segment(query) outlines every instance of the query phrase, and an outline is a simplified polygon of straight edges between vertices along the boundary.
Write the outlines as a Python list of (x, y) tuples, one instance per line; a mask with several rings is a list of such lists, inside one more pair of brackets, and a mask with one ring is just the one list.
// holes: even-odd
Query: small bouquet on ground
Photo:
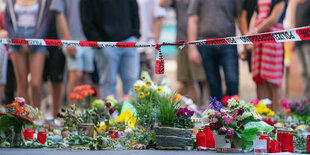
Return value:
[(89, 108), (90, 104), (94, 101), (96, 93), (95, 89), (93, 88), (89, 85), (79, 85), (81, 86), (76, 86), (73, 91), (70, 95), (70, 99), (73, 100), (75, 100), (78, 104), (78, 106), (87, 109), (85, 108)]
[(174, 122), (174, 127), (181, 128), (193, 128), (194, 125), (192, 121), (191, 122), (191, 118), (194, 114), (194, 111), (192, 111), (187, 108), (181, 108), (177, 110), (177, 115)]
[(269, 125), (262, 121), (261, 122), (262, 117), (256, 113), (256, 108), (252, 105), (244, 101), (238, 101), (233, 98), (228, 101), (227, 108), (223, 107), (220, 102), (215, 99), (211, 98), (210, 105), (211, 109), (206, 110), (203, 114), (202, 119), (204, 123), (210, 123), (210, 129), (213, 130), (214, 134), (222, 135), (226, 135), (226, 138), (229, 139), (231, 138), (235, 146), (240, 147), (245, 150), (249, 150), (253, 144), (253, 141), (256, 137), (256, 131), (264, 131), (271, 132), (273, 129), (273, 127)]
[[(23, 129), (26, 125), (31, 125), (29, 126), (37, 127), (36, 126), (33, 121), (34, 120), (39, 119), (40, 113), (37, 107), (36, 109), (29, 105), (24, 103), (26, 102), (24, 98), (20, 97), (16, 97), (13, 103), (9, 104), (5, 106), (6, 109), (6, 113), (1, 113), (0, 116), (0, 131), (7, 133), (12, 133), (12, 129), (13, 130), (13, 134), (18, 136), (20, 137), (16, 137), (17, 142), (14, 142), (18, 146), (20, 145), (21, 133)], [(13, 142), (13, 138), (12, 141)]]
[(304, 99), (300, 101), (295, 100), (293, 101), (288, 101), (284, 99), (281, 101), (283, 109), (281, 111), (286, 117), (291, 116), (296, 117), (298, 120), (300, 124), (306, 124), (310, 125), (310, 102), (308, 99)]

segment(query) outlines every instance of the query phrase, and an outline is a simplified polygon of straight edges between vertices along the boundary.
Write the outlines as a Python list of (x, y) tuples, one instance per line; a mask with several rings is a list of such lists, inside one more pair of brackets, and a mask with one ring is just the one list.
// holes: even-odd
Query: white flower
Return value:
[(136, 87), (137, 86), (141, 86), (146, 85), (144, 84), (146, 83), (141, 80), (137, 80), (134, 85)]
[(202, 116), (205, 116), (210, 117), (208, 116), (212, 114), (213, 116), (215, 113), (216, 112), (212, 109), (209, 109), (205, 110), (202, 114)]
[(202, 117), (201, 120), (203, 124), (208, 124), (210, 121), (209, 117), (206, 115)]
[(232, 98), (228, 100), (228, 107), (232, 107), (238, 105), (238, 102), (233, 98)]
[(230, 110), (222, 108), (220, 111), (223, 113), (229, 113), (230, 111)]
[(263, 117), (255, 112), (253, 114), (254, 119), (257, 120), (261, 120), (262, 118)]
[(250, 112), (244, 112), (241, 116), (237, 116), (238, 121), (241, 121), (247, 118), (252, 116), (252, 113)]

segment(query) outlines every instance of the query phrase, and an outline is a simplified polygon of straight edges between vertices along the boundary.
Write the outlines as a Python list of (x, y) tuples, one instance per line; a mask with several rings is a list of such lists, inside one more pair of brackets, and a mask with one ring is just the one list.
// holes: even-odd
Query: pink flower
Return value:
[(233, 135), (234, 133), (234, 129), (229, 129), (227, 132), (228, 135)]
[(232, 116), (228, 114), (226, 115), (225, 115), (221, 118), (223, 118), (223, 123), (227, 125), (231, 124), (234, 120)]
[(218, 117), (221, 117), (221, 112), (215, 111), (215, 115)]
[(253, 99), (255, 100), (251, 100), (250, 103), (255, 106), (259, 103), (259, 99)]
[(25, 103), (25, 99), (22, 97), (15, 97), (15, 102), (17, 102), (21, 105), (19, 106), (23, 106)]
[(219, 129), (221, 130), (220, 131), (224, 133), (227, 132), (227, 128), (223, 127)]
[(289, 104), (287, 100), (286, 100), (284, 97), (281, 101), (282, 106), (287, 109), (289, 108)]
[(210, 122), (211, 123), (217, 123), (218, 121), (219, 120), (215, 117), (211, 117)]

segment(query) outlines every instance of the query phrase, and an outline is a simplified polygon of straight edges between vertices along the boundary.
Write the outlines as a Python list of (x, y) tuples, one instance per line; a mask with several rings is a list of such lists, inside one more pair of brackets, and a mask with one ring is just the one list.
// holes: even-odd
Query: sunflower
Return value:
[(139, 91), (143, 88), (139, 85), (135, 87), (136, 92), (137, 91)]
[(141, 100), (142, 99), (145, 97), (145, 94), (142, 92), (139, 92), (138, 96)]
[(150, 94), (150, 92), (145, 92), (145, 96), (149, 96)]
[(144, 90), (148, 89), (144, 84), (143, 87)]
[(148, 81), (146, 81), (146, 85), (149, 86), (153, 85), (152, 84), (152, 82)]
[(160, 93), (164, 90), (160, 87), (158, 87), (157, 90), (158, 93)]

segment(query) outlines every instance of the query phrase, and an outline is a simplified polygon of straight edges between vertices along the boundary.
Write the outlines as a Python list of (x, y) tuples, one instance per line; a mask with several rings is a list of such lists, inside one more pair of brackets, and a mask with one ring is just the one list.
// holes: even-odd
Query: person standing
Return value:
[[(68, 67), (69, 73), (69, 77), (66, 94), (67, 94), (67, 103), (69, 107), (74, 101), (70, 99), (70, 95), (73, 91), (74, 87), (75, 87), (86, 82), (86, 78), (88, 77), (88, 73), (91, 73), (94, 69), (93, 63), (94, 55), (92, 48), (88, 47), (72, 47), (68, 46), (63, 48), (63, 51), (66, 57), (66, 62)], [(67, 40), (71, 40), (86, 41), (87, 40), (82, 28), (80, 13), (80, 4), (79, 0), (53, 0), (51, 7), (52, 11), (56, 12), (56, 19), (58, 26), (60, 34), (58, 35), (63, 39)]]
[[(242, 35), (246, 35), (248, 33), (249, 29), (250, 22), (254, 12), (257, 6), (257, 0), (245, 0), (243, 3), (242, 14), (241, 12), (240, 23), (240, 30)], [(242, 52), (239, 55), (239, 56), (242, 60), (246, 60), (248, 64), (249, 70), (250, 74), (251, 72), (251, 68), (252, 68), (251, 64), (252, 50), (254, 49), (249, 47), (251, 46), (244, 45), (243, 48)], [(256, 85), (256, 95), (259, 100), (263, 99), (263, 90), (261, 85), (257, 84)]]
[[(138, 5), (136, 1), (137, 0), (81, 0), (81, 14), (84, 32), (89, 40), (100, 41), (123, 42), (136, 42), (140, 36), (140, 25), (138, 11)], [(112, 95), (117, 97), (116, 87), (117, 75), (120, 74), (123, 86), (123, 97), (126, 101), (128, 97), (129, 90), (133, 87), (139, 76), (139, 54), (136, 48), (103, 48), (101, 49), (97, 49), (95, 59), (98, 68), (100, 79), (100, 89), (101, 97)]]
[[(35, 38), (41, 39), (45, 37), (47, 33), (49, 22), (49, 13), (50, 0), (6, 0), (5, 22), (5, 26), (8, 32), (9, 38)], [(43, 46), (12, 45), (9, 50), (11, 54), (12, 59), (17, 83), (17, 96), (24, 97), (29, 102), (28, 91), (28, 82), (27, 78), (29, 72), (31, 76), (30, 87), (31, 85), (31, 91), (30, 104), (36, 107), (40, 108), (40, 104), (42, 96), (42, 75), (45, 57), (47, 52), (45, 46)]]
[[(273, 111), (278, 110), (279, 100), (281, 97), (281, 90), (283, 74), (284, 66), (284, 43), (261, 43), (254, 45), (254, 51), (252, 54), (252, 75), (253, 79), (257, 84), (262, 85), (264, 94), (264, 98), (268, 98), (272, 100), (271, 108)], [(252, 17), (250, 26), (250, 30), (249, 34), (253, 34), (283, 30), (283, 20), (285, 16), (287, 3), (286, 0), (258, 0), (257, 8)]]
[[(240, 17), (242, 6), (242, 1), (238, 0), (230, 0), (229, 2), (226, 0), (191, 0), (189, 5), (188, 38), (189, 41), (193, 41), (202, 39), (226, 37), (235, 36), (235, 29), (236, 20)], [(211, 97), (215, 97), (219, 100), (223, 98), (223, 93), (220, 72), (220, 68), (222, 67), (224, 72), (227, 91), (226, 90), (225, 96), (229, 96), (238, 95), (239, 81), (238, 56), (236, 45), (210, 46), (198, 47), (195, 45), (189, 45), (189, 58), (192, 63), (197, 64), (202, 63), (205, 71), (206, 76), (210, 86), (210, 91)]]
[[(139, 40), (139, 42), (152, 43), (158, 43), (162, 26), (163, 18), (166, 14), (166, 10), (165, 9), (160, 7), (159, 4), (159, 0), (137, 0), (138, 6), (139, 6), (140, 28), (140, 32), (141, 36)], [(155, 75), (155, 62), (156, 50), (153, 48), (138, 48), (138, 50), (140, 54), (140, 63), (141, 71), (143, 70), (148, 72), (153, 80), (157, 83), (159, 83), (161, 79), (159, 75)]]
[[(189, 61), (188, 51), (188, 47), (185, 47), (181, 49), (178, 49), (177, 58), (177, 79), (179, 82), (178, 92), (183, 95), (188, 95), (188, 97), (192, 99), (194, 103), (199, 104), (197, 105), (202, 105), (202, 103), (200, 103), (200, 99), (203, 95), (203, 89), (200, 94), (195, 87), (196, 83), (198, 82), (203, 83), (207, 83), (203, 67), (201, 64), (194, 64)], [(190, 5), (190, 0), (160, 0), (160, 5), (163, 7), (167, 7), (171, 6), (175, 9), (176, 13), (177, 23), (177, 40), (187, 40), (188, 16), (188, 12), (187, 14), (189, 3)], [(208, 89), (208, 87), (204, 89)]]
[[(310, 41), (301, 41), (303, 42), (299, 42), (293, 43), (293, 50), (296, 50), (296, 52), (298, 60), (299, 67), (304, 84), (304, 96), (309, 99), (310, 99)], [(308, 26), (310, 25), (310, 0), (292, 0), (290, 1), (291, 11), (291, 28), (299, 27)]]

